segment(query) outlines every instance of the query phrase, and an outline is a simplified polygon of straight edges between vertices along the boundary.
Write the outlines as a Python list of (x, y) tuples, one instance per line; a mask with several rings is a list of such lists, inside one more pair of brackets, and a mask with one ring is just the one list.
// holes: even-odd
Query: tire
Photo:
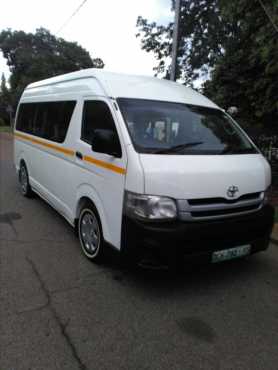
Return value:
[(94, 206), (90, 203), (86, 203), (82, 208), (79, 215), (78, 224), (78, 234), (81, 247), (83, 254), (90, 260), (96, 263), (104, 262), (105, 256), (105, 245), (103, 237), (102, 228), (99, 216)]
[(29, 181), (29, 177), (27, 168), (24, 162), (23, 161), (20, 165), (19, 174), (19, 178), (20, 188), (21, 194), (25, 197), (30, 198), (34, 195), (33, 194)]

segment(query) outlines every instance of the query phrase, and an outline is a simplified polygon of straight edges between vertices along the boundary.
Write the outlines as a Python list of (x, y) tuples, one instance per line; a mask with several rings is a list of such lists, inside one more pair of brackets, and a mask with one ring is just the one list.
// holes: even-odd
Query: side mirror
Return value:
[(93, 151), (108, 154), (112, 156), (120, 158), (122, 156), (121, 147), (117, 136), (114, 131), (110, 130), (98, 129), (93, 130), (93, 135), (91, 143)]

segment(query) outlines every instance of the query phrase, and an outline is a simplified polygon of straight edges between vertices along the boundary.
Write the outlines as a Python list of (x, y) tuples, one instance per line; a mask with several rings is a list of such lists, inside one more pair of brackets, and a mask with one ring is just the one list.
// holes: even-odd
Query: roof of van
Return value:
[[(41, 95), (53, 93), (68, 92), (76, 86), (82, 84), (84, 94), (90, 94), (103, 95), (115, 98), (130, 98), (145, 99), (184, 103), (215, 108), (220, 108), (207, 98), (194, 90), (179, 83), (173, 82), (168, 80), (144, 76), (113, 73), (100, 69), (91, 68), (58, 76), (33, 83), (27, 86), (24, 95), (30, 97), (33, 95)], [(83, 88), (86, 79), (86, 89)], [(41, 92), (36, 94), (36, 90)], [(91, 83), (89, 83), (89, 78)]]

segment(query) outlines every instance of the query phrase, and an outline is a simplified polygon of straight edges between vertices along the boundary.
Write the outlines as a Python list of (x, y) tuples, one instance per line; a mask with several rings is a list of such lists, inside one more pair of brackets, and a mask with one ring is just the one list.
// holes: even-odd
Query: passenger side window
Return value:
[(76, 102), (74, 101), (60, 101), (58, 102), (25, 103), (20, 106), (18, 119), (16, 129), (54, 142), (62, 143), (65, 139), (66, 135)]
[(17, 130), (32, 134), (34, 130), (34, 126), (35, 120), (34, 122), (36, 107), (36, 105), (32, 103), (28, 103), (20, 105), (17, 120), (16, 128)]
[(94, 130), (99, 129), (106, 130), (110, 130), (114, 132), (118, 142), (120, 148), (120, 143), (115, 124), (110, 110), (108, 106), (105, 102), (101, 101), (85, 101), (84, 103), (82, 124), (81, 139), (87, 143), (91, 144), (93, 136)]
[(74, 108), (76, 103), (73, 101), (63, 101), (59, 102), (39, 103), (37, 109), (35, 131), (36, 129), (35, 135), (39, 136), (46, 139), (56, 142), (62, 143), (65, 139)]

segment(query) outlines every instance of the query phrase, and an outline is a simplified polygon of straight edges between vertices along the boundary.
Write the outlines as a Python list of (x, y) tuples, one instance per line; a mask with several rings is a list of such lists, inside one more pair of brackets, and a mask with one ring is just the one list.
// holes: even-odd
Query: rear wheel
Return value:
[(20, 188), (22, 195), (29, 198), (32, 197), (33, 193), (29, 182), (29, 177), (28, 173), (27, 168), (24, 162), (23, 161), (20, 165), (19, 176)]
[(102, 231), (101, 223), (97, 212), (94, 206), (90, 204), (86, 204), (82, 209), (79, 216), (78, 225), (78, 233), (81, 246), (83, 252), (87, 258), (94, 262), (100, 262), (104, 260), (105, 254), (105, 248)]

